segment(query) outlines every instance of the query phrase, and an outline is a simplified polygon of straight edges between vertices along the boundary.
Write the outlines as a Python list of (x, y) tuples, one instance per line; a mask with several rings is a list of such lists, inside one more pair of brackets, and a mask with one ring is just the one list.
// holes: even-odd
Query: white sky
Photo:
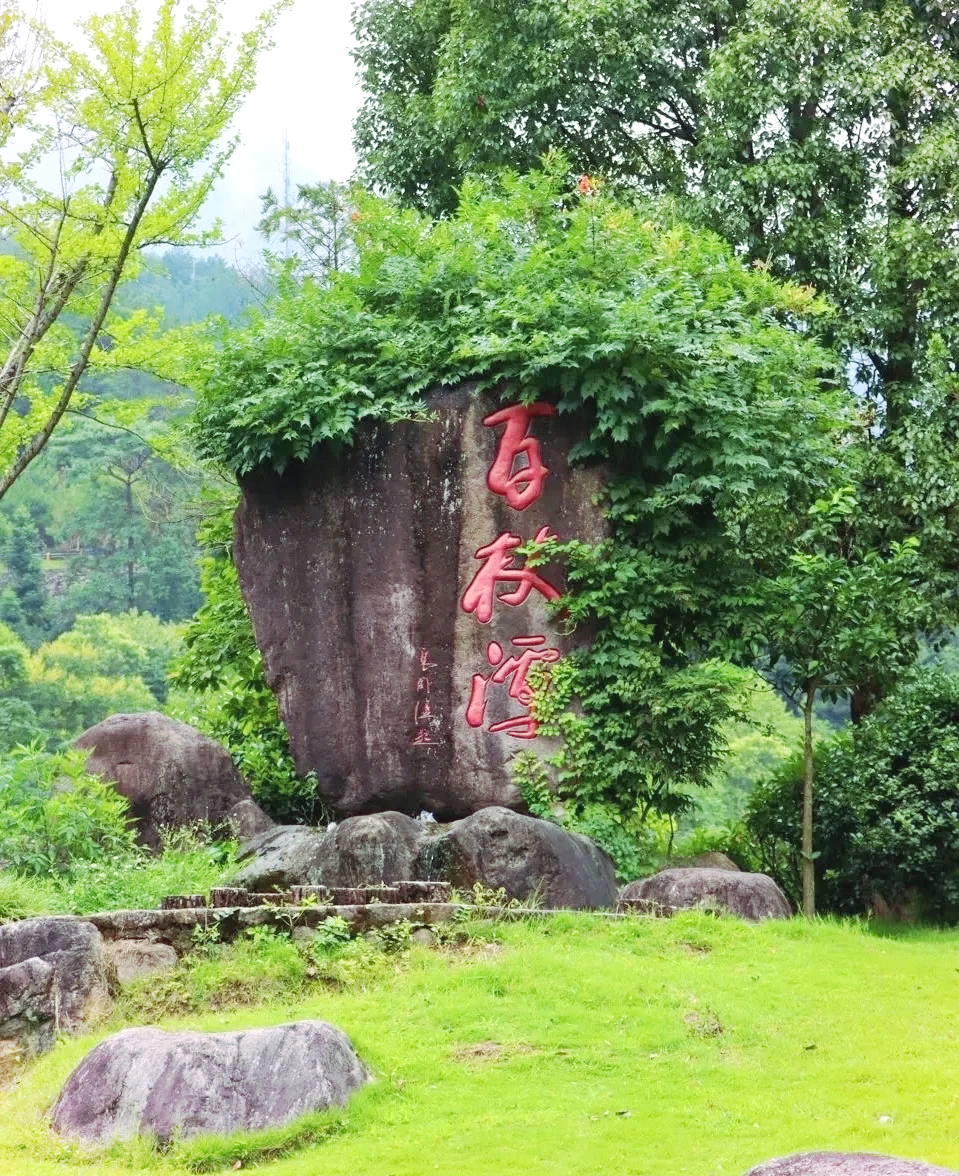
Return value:
[[(253, 228), (260, 211), (259, 197), (269, 186), (282, 195), (284, 133), (289, 136), (292, 184), (348, 178), (355, 167), (351, 124), (360, 100), (353, 61), (349, 54), (351, 0), (297, 0), (291, 10), (281, 15), (274, 31), (275, 48), (260, 58), (256, 88), (233, 123), (242, 138), (223, 178), (207, 204), (210, 219), (221, 217), (230, 242), (222, 251), (226, 257), (246, 262), (256, 255), (262, 243)], [(37, 5), (47, 24), (60, 36), (69, 40), (78, 20), (119, 7), (119, 0), (40, 0)], [(224, 0), (231, 30), (242, 32), (251, 26), (258, 12), (267, 6), (265, 0)], [(153, 6), (148, 0), (140, 5), (145, 16), (152, 14)]]

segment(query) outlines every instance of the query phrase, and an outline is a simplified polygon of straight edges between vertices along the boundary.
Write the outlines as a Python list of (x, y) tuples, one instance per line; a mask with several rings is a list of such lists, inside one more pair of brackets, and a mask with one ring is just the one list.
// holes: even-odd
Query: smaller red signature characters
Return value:
[[(557, 662), (561, 655), (559, 650), (546, 647), (546, 637), (542, 635), (516, 636), (511, 643), (522, 652), (507, 657), (501, 645), (494, 640), (487, 646), (487, 659), (494, 672), (489, 675), (473, 674), (471, 692), (466, 712), (467, 723), (475, 729), (484, 726), (489, 686), (509, 683), (507, 694), (525, 708), (530, 708), (533, 696), (527, 680), (530, 667), (537, 662), (548, 664)], [(526, 714), (514, 716), (491, 724), (487, 729), (492, 733), (503, 732), (515, 738), (532, 739), (537, 736), (538, 722), (527, 710)]]
[[(485, 564), (479, 569), (462, 597), (461, 606), (466, 613), (475, 613), (477, 619), (484, 625), (491, 620), (495, 600), (511, 606), (523, 605), (533, 590), (539, 591), (547, 600), (559, 599), (560, 592), (533, 569), (527, 566), (514, 567), (515, 551), (524, 541), (518, 536), (505, 532), (490, 544), (477, 550), (474, 557)], [(534, 542), (542, 543), (551, 538), (559, 538), (545, 525), (537, 532)], [(511, 592), (496, 596), (496, 588), (501, 583), (509, 583), (517, 585)]]
[(420, 649), (418, 656), (419, 675), (417, 680), (416, 697), (413, 709), (414, 736), (412, 742), (412, 746), (434, 746), (438, 742), (433, 736), (436, 725), (431, 698), (432, 682), (428, 672), (436, 668), (436, 664), (430, 660), (430, 655), (428, 649)]
[[(511, 508), (522, 511), (539, 498), (549, 471), (543, 461), (540, 442), (529, 433), (532, 417), (554, 416), (557, 408), (545, 402), (538, 402), (528, 406), (519, 404), (502, 409), (484, 418), (483, 425), (492, 427), (503, 424), (505, 429), (498, 439), (496, 454), (487, 476), (487, 485), (493, 493), (503, 496)], [(521, 456), (525, 457), (526, 464), (514, 470), (516, 459)]]

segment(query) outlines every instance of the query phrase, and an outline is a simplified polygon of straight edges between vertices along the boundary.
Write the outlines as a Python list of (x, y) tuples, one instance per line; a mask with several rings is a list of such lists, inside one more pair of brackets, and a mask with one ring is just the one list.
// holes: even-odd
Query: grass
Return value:
[(166, 895), (188, 893), (205, 893), (235, 872), (235, 845), (231, 843), (210, 843), (187, 830), (168, 838), (161, 854), (154, 855), (139, 849), (76, 863), (67, 875), (26, 876), (0, 869), (0, 920), (52, 913), (90, 914), (106, 910), (129, 909), (155, 909)]
[[(755, 926), (693, 913), (666, 921), (610, 921), (570, 914), (542, 923), (495, 927), (499, 943), (475, 943), (466, 951), (413, 949), (341, 974), (335, 987), (325, 975), (298, 977), (284, 999), (276, 987), (262, 987), (270, 1003), (189, 1014), (161, 1022), (221, 1031), (312, 1016), (329, 1020), (346, 1030), (377, 1079), (344, 1109), (253, 1138), (196, 1141), (156, 1154), (145, 1141), (94, 1155), (60, 1142), (48, 1132), (43, 1118), (66, 1075), (100, 1036), (153, 1010), (142, 992), (127, 996), (116, 1019), (96, 1037), (63, 1043), (0, 1097), (0, 1172), (23, 1176), (229, 1170), (236, 1161), (283, 1176), (422, 1176), (433, 1172), (458, 1176), (621, 1174), (625, 1176), (738, 1176), (766, 1157), (817, 1148), (880, 1151), (959, 1168), (959, 933), (922, 930), (885, 938), (858, 924), (785, 922)], [(225, 976), (239, 974), (234, 955), (225, 951), (217, 963)], [(287, 949), (268, 942), (262, 950), (280, 955)], [(195, 994), (187, 968), (181, 984)]]

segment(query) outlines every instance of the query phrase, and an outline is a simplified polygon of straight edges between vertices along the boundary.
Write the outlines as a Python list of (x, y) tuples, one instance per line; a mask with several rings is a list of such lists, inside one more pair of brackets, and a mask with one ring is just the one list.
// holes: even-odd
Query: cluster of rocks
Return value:
[[(229, 884), (204, 895), (172, 896), (158, 912), (116, 911), (81, 919), (39, 919), (0, 928), (0, 1040), (16, 1051), (35, 1053), (49, 1046), (58, 1032), (80, 1032), (107, 1007), (118, 983), (176, 966), (179, 951), (188, 950), (196, 928), (215, 922), (224, 939), (282, 916), (298, 934), (336, 912), (357, 932), (404, 919), (424, 928), (452, 917), (478, 884), (486, 902), (497, 892), (545, 911), (558, 908), (664, 915), (695, 907), (738, 914), (751, 919), (788, 917), (790, 906), (770, 878), (741, 873), (726, 859), (666, 871), (618, 891), (611, 859), (589, 839), (501, 805), (488, 805), (444, 825), (392, 811), (352, 816), (326, 828), (275, 825), (258, 807), (224, 749), (188, 727), (158, 714), (113, 716), (82, 736), (77, 745), (91, 751), (88, 768), (112, 780), (129, 801), (142, 843), (159, 848), (163, 827), (207, 823), (244, 839), (238, 871)], [(228, 1133), (282, 1123), (308, 1111), (342, 1104), (371, 1077), (340, 1030), (321, 1022), (305, 1021), (263, 1030), (219, 1034), (167, 1033), (147, 1027), (114, 1034), (91, 1051), (67, 1081), (53, 1111), (53, 1127), (64, 1136), (97, 1143), (148, 1132), (162, 1141), (204, 1133)], [(765, 1167), (755, 1176), (792, 1176), (801, 1169)], [(876, 1176), (898, 1176), (899, 1169), (876, 1169)]]
[(353, 817), (325, 830), (281, 825), (258, 835), (246, 843), (234, 884), (255, 891), (282, 890), (304, 885), (350, 888), (376, 883), (393, 886), (410, 878), (445, 883), (467, 893), (477, 882), (489, 890), (505, 890), (508, 895), (521, 901), (535, 898), (542, 906), (581, 909), (611, 908), (618, 893), (611, 859), (588, 838), (500, 806), (491, 806), (449, 825), (417, 820), (397, 811)]

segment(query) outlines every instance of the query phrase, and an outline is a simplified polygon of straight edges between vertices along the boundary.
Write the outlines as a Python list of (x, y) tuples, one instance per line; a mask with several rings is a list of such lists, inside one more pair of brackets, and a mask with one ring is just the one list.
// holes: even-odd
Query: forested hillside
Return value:
[[(201, 603), (197, 529), (207, 511), (231, 500), (232, 487), (198, 465), (182, 436), (193, 403), (190, 389), (140, 370), (89, 373), (80, 389), (82, 395), (46, 448), (0, 502), (0, 642), (5, 660), (0, 682), (0, 749), (39, 738), (54, 746), (113, 712), (157, 708), (166, 700), (168, 665), (181, 643), (181, 623), (191, 617)], [(189, 348), (189, 331), (213, 317), (236, 325), (258, 296), (254, 283), (219, 257), (169, 249), (151, 256), (138, 277), (121, 287), (118, 297), (121, 312), (159, 315), (162, 328), (176, 329), (180, 346)]]

